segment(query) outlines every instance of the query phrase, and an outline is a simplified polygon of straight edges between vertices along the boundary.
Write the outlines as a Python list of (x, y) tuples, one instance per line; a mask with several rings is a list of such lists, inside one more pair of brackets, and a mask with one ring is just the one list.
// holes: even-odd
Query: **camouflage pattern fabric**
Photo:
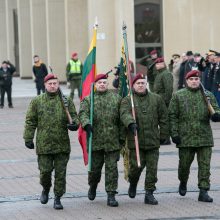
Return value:
[[(37, 130), (36, 139), (36, 154), (49, 154), (66, 153), (70, 153), (70, 143), (67, 126), (68, 122), (67, 117), (62, 105), (61, 100), (58, 93), (54, 94), (50, 94), (46, 92), (46, 93), (40, 95), (34, 98), (31, 102), (28, 108), (26, 116), (25, 127), (23, 137), (25, 142), (32, 141), (34, 138), (35, 130)], [(68, 108), (71, 116), (74, 122), (79, 126), (79, 120), (72, 100), (68, 99), (69, 106)]]
[[(184, 147), (202, 147), (206, 146), (211, 147), (213, 146), (213, 137), (211, 128), (210, 123), (210, 116), (207, 105), (205, 102), (200, 89), (194, 90), (189, 88), (185, 88), (176, 92), (173, 96), (170, 103), (169, 110), (170, 133), (172, 137), (179, 136), (181, 139), (181, 144), (177, 145), (178, 148)], [(215, 98), (212, 93), (207, 91), (207, 95), (210, 97), (210, 101), (213, 107), (216, 112), (220, 113), (220, 110), (218, 106)]]
[[(172, 137), (180, 136), (181, 143), (176, 146), (179, 148), (179, 163), (178, 174), (179, 180), (187, 182), (189, 176), (191, 163), (192, 163), (196, 154), (197, 154), (198, 168), (198, 187), (201, 189), (209, 190), (210, 186), (210, 166), (211, 156), (213, 144), (213, 137), (211, 128), (210, 123), (210, 116), (207, 105), (205, 102), (200, 89), (185, 88), (176, 92), (173, 96), (170, 103), (169, 110), (170, 132)], [(210, 92), (206, 91), (208, 96), (210, 97), (210, 101), (215, 111), (219, 113), (219, 109), (216, 101), (214, 97)]]
[(159, 149), (155, 149), (151, 150), (140, 150), (140, 159), (141, 165), (140, 169), (137, 165), (136, 154), (135, 150), (130, 150), (129, 155), (129, 166), (130, 164), (128, 176), (129, 180), (130, 183), (137, 184), (139, 180), (139, 178), (144, 168), (146, 167), (145, 182), (145, 190), (152, 190), (152, 191), (156, 190), (156, 186), (155, 185), (157, 181), (157, 171), (159, 155)]
[(210, 164), (211, 160), (212, 148), (210, 147), (204, 147), (194, 148), (190, 147), (188, 148), (179, 148), (179, 162), (178, 173), (178, 177), (180, 181), (187, 182), (189, 177), (190, 169), (190, 167), (194, 159), (195, 155), (196, 154), (197, 154), (198, 168), (198, 188), (201, 189), (209, 190), (210, 188)]
[(55, 197), (56, 196), (61, 197), (66, 191), (66, 169), (69, 158), (69, 154), (65, 153), (60, 153), (58, 154), (46, 154), (38, 155), (38, 167), (40, 171), (40, 183), (43, 187), (44, 189), (49, 190), (52, 184), (51, 183), (51, 175), (54, 168), (55, 171), (54, 190)]
[[(117, 161), (119, 160), (121, 147), (119, 141), (120, 139), (125, 138), (123, 135), (122, 125), (120, 121), (120, 111), (119, 111), (121, 100), (120, 96), (109, 91), (103, 92), (97, 92), (97, 90), (94, 94), (94, 102), (93, 123), (92, 156), (92, 172), (89, 172), (89, 176), (88, 179), (89, 185), (98, 184), (101, 178), (101, 170), (104, 162), (105, 164), (105, 186), (106, 192), (111, 192), (116, 193), (118, 178), (118, 174)], [(79, 115), (82, 127), (90, 123), (89, 117), (90, 113), (90, 97), (88, 96), (81, 102), (80, 107)]]
[(166, 69), (168, 68), (164, 68), (160, 70), (158, 70), (158, 71), (154, 81), (153, 92), (161, 96), (163, 100), (164, 100), (167, 107), (169, 106), (169, 103), (171, 99), (173, 91), (173, 77), (171, 73)]
[[(136, 116), (136, 122), (138, 126), (138, 132), (139, 148), (144, 150), (150, 149), (159, 148), (160, 144), (160, 139), (165, 139), (168, 137), (169, 133), (168, 116), (167, 109), (164, 102), (159, 95), (152, 93), (148, 92), (143, 95), (139, 95), (134, 92), (134, 104)], [(126, 96), (122, 101), (120, 110), (120, 114), (121, 120), (127, 129), (129, 124), (134, 122), (132, 115), (131, 106), (131, 102), (130, 97)], [(127, 132), (128, 146), (129, 149), (135, 149), (134, 137), (132, 133), (128, 130)]]
[[(122, 149), (119, 143), (119, 139), (126, 139), (123, 135), (123, 129), (122, 125), (120, 121), (120, 111), (119, 111), (121, 100), (121, 96), (109, 91), (104, 92), (94, 92), (94, 101), (93, 124), (93, 132), (92, 147), (92, 151), (103, 150), (106, 152), (113, 151)], [(86, 96), (80, 105), (79, 117), (83, 128), (88, 124), (90, 124), (90, 96)]]
[(106, 152), (103, 150), (99, 150), (97, 151), (93, 151), (92, 154), (92, 169), (89, 173), (88, 181), (89, 185), (95, 185), (99, 183), (101, 179), (101, 173), (104, 162), (105, 164), (105, 188), (106, 192), (111, 192), (116, 193), (116, 191), (118, 187), (118, 172), (117, 161), (119, 160), (120, 156), (120, 151), (118, 150), (116, 151)]

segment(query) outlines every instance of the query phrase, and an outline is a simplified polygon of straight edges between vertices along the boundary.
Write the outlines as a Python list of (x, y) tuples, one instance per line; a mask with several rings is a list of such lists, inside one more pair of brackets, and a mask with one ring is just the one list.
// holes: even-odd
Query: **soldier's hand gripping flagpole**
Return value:
[[(73, 121), (68, 109), (68, 103), (67, 99), (64, 95), (61, 89), (60, 88), (59, 86), (58, 92), (61, 100), (62, 105), (67, 117), (69, 125), (70, 124), (74, 123), (73, 122)], [(53, 75), (53, 70), (51, 66), (49, 66), (50, 71)]]
[[(132, 115), (135, 122), (136, 122), (135, 110), (134, 105), (132, 89), (131, 78), (130, 68), (129, 61), (128, 47), (127, 38), (127, 33), (126, 29), (127, 27), (125, 23), (126, 22), (123, 22), (122, 31), (123, 29), (123, 34), (124, 44), (126, 60), (127, 72), (128, 79), (129, 85), (129, 89), (131, 102), (132, 108)], [(138, 140), (137, 131), (136, 134), (134, 137), (135, 141), (136, 154), (137, 164), (139, 168), (141, 166), (140, 161), (139, 145)]]
[[(91, 84), (90, 97), (90, 123), (92, 127), (93, 124), (93, 114), (94, 104), (93, 106), (94, 100), (94, 83)], [(89, 138), (88, 153), (88, 172), (91, 172), (92, 160), (92, 136), (93, 136), (91, 131)]]
[(203, 85), (201, 81), (200, 83), (201, 91), (203, 96), (208, 108), (210, 115), (212, 115), (216, 112), (215, 111), (212, 105), (211, 106), (210, 97), (207, 96), (205, 90), (204, 86)]

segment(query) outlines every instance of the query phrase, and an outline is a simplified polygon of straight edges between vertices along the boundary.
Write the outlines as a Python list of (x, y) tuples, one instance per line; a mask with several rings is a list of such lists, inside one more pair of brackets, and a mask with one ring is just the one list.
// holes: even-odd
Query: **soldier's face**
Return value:
[(165, 63), (163, 62), (159, 63), (155, 63), (157, 64), (155, 66), (157, 70), (163, 69), (165, 67)]
[(100, 92), (105, 92), (108, 88), (108, 84), (107, 79), (102, 79), (98, 80), (95, 84), (96, 90)]
[(57, 91), (59, 87), (59, 83), (57, 79), (50, 79), (52, 80), (48, 80), (45, 84), (45, 86), (46, 90), (50, 93), (54, 93), (57, 92)]
[(191, 77), (187, 79), (186, 82), (189, 88), (198, 88), (200, 85), (200, 78), (198, 77)]
[(151, 55), (151, 59), (157, 59), (158, 56), (156, 52), (155, 54), (153, 54)]
[(147, 88), (147, 84), (146, 79), (139, 79), (134, 83), (133, 87), (135, 92), (141, 94), (145, 93)]

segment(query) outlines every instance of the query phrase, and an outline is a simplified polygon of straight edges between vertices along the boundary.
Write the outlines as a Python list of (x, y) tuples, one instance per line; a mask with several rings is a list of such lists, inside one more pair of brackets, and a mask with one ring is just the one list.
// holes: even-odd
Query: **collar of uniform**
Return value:
[(143, 93), (137, 93), (135, 90), (134, 93), (138, 96), (143, 97), (147, 95), (148, 94), (148, 90), (146, 89), (147, 90)]
[(158, 70), (159, 73), (164, 72), (162, 71), (166, 70), (166, 67), (163, 68)]
[(103, 95), (107, 94), (108, 90), (102, 92), (100, 91), (99, 91), (94, 92), (98, 95)]
[(201, 87), (193, 88), (187, 86), (187, 89), (190, 91), (195, 92), (199, 90), (200, 88)]
[(47, 91), (45, 92), (50, 99), (55, 98), (58, 94), (58, 92), (52, 93), (50, 93)]

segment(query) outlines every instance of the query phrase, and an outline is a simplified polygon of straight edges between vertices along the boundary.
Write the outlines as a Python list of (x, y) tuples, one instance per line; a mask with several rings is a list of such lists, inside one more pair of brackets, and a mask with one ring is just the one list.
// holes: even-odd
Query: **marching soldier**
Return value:
[(54, 209), (63, 209), (60, 199), (65, 192), (66, 188), (66, 169), (70, 154), (70, 142), (68, 134), (68, 129), (72, 131), (78, 130), (79, 122), (73, 101), (69, 99), (64, 101), (68, 103), (68, 111), (74, 123), (69, 124), (59, 92), (59, 83), (56, 75), (52, 74), (48, 74), (44, 80), (46, 92), (33, 99), (30, 104), (26, 115), (25, 128), (23, 138), (24, 138), (26, 147), (30, 149), (34, 149), (34, 144), (33, 142), (35, 130), (37, 129), (36, 140), (36, 151), (38, 158), (38, 165), (40, 172), (40, 184), (42, 185), (43, 189), (40, 199), (41, 203), (45, 205), (48, 201), (50, 188), (51, 188), (51, 177), (53, 169), (55, 170), (54, 191), (55, 198), (54, 201)]
[[(120, 114), (121, 120), (127, 129), (127, 136), (129, 152), (129, 163), (128, 180), (130, 183), (128, 194), (130, 198), (134, 198), (136, 195), (136, 190), (140, 175), (144, 168), (146, 167), (145, 185), (145, 204), (157, 205), (158, 201), (154, 198), (153, 193), (156, 189), (157, 175), (157, 170), (159, 154), (160, 141), (164, 141), (169, 135), (168, 118), (167, 109), (164, 102), (160, 96), (156, 94), (152, 93), (147, 90), (147, 85), (146, 80), (143, 75), (137, 74), (133, 80), (132, 85), (134, 93), (134, 106), (136, 114), (136, 123), (132, 116), (132, 110), (131, 101), (129, 96), (123, 98), (121, 105)], [(140, 160), (141, 165), (140, 169), (137, 165), (134, 137), (137, 133), (139, 143), (140, 155)]]
[(121, 146), (123, 146), (125, 142), (123, 138), (120, 134), (121, 131), (120, 126), (120, 114), (119, 110), (121, 101), (121, 97), (114, 93), (108, 90), (107, 74), (98, 74), (95, 79), (95, 84), (96, 90), (94, 94), (94, 100), (93, 125), (90, 124), (90, 97), (88, 96), (81, 102), (80, 107), (79, 115), (81, 123), (83, 128), (87, 133), (87, 137), (89, 137), (92, 131), (93, 134), (92, 143), (92, 164), (91, 171), (88, 175), (88, 183), (90, 187), (88, 193), (88, 197), (90, 200), (94, 200), (96, 196), (96, 190), (101, 178), (101, 172), (104, 162), (105, 164), (105, 189), (107, 193), (107, 205), (113, 207), (118, 206), (118, 202), (115, 200), (115, 196), (118, 185), (118, 170), (117, 163), (119, 159), (120, 155)]
[[(181, 196), (185, 196), (187, 191), (187, 184), (190, 171), (190, 167), (197, 153), (198, 171), (198, 187), (200, 190), (198, 200), (202, 202), (211, 202), (214, 200), (208, 195), (208, 191), (210, 188), (210, 165), (213, 143), (213, 137), (210, 122), (210, 117), (213, 122), (220, 121), (220, 111), (215, 98), (212, 93), (207, 91), (203, 92), (200, 87), (200, 72), (197, 70), (193, 70), (188, 72), (185, 78), (186, 80), (186, 88), (177, 91), (173, 96), (170, 103), (169, 110), (170, 131), (172, 140), (176, 145), (179, 151), (179, 158), (178, 177), (180, 181), (179, 189), (179, 193)], [(211, 115), (209, 111), (206, 99), (209, 99), (214, 110)]]
[[(168, 107), (172, 96), (173, 90), (173, 77), (172, 75), (167, 68), (163, 57), (159, 58), (158, 57), (156, 61), (155, 62), (155, 66), (157, 70), (157, 73), (155, 77), (153, 88), (154, 93), (155, 93), (161, 96), (161, 97), (165, 102), (167, 109)], [(163, 142), (161, 142), (161, 145), (167, 145), (171, 144), (170, 137), (169, 137)]]

